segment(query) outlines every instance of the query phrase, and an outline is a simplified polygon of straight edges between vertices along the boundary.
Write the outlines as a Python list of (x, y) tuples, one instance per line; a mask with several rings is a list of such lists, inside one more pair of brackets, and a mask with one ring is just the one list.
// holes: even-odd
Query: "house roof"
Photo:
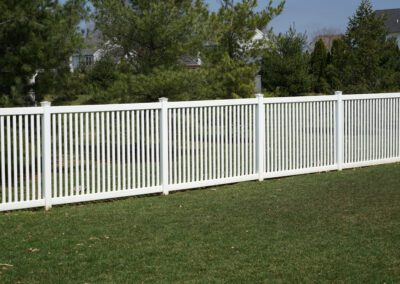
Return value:
[(375, 12), (377, 16), (380, 16), (385, 17), (385, 24), (387, 28), (389, 33), (399, 33), (400, 31), (400, 9), (388, 9), (384, 10), (376, 10)]

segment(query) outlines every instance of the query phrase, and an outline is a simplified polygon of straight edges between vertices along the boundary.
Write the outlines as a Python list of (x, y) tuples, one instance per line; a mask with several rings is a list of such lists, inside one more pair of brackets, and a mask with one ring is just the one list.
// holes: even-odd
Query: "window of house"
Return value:
[(85, 65), (92, 65), (93, 63), (93, 55), (85, 55)]

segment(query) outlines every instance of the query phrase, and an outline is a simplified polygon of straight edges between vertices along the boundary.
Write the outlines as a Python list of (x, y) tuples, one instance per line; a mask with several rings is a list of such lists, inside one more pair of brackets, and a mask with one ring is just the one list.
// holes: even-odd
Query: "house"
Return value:
[(69, 64), (71, 72), (73, 72), (82, 66), (90, 66), (94, 64), (96, 62), (101, 59), (102, 54), (100, 49), (95, 49), (85, 48), (83, 49), (79, 49), (70, 57), (70, 61)]
[(99, 60), (100, 60), (103, 55), (104, 51), (102, 48), (105, 45), (103, 41), (101, 33), (92, 27), (90, 29), (89, 27), (81, 30), (82, 36), (84, 39), (84, 44), (85, 48), (79, 49), (72, 54), (69, 59), (69, 63), (70, 71), (73, 72), (82, 66), (90, 66)]
[(267, 39), (266, 34), (260, 30), (258, 29), (256, 29), (255, 33), (252, 39), (252, 42), (254, 42)]
[(200, 55), (200, 53), (198, 53), (197, 56), (189, 56), (191, 55), (182, 56), (179, 62), (185, 66), (190, 69), (196, 69), (201, 67), (202, 65), (202, 61)]
[[(258, 62), (259, 66), (259, 70), (258, 73), (254, 79), (254, 83), (255, 89), (254, 88), (255, 93), (262, 93), (262, 89), (263, 89), (262, 85), (261, 66), (260, 61), (261, 63), (261, 57), (259, 57), (254, 59), (250, 61), (253, 62)], [(251, 40), (251, 44), (249, 45), (252, 45), (260, 41), (266, 41), (265, 45), (263, 45), (264, 48), (268, 48), (268, 39), (267, 34), (258, 29), (256, 29), (255, 33)]]
[(385, 23), (387, 29), (389, 34), (388, 37), (394, 38), (396, 39), (399, 46), (400, 46), (400, 8), (395, 9), (377, 10), (375, 12), (377, 16), (384, 17)]
[[(70, 58), (70, 62), (69, 66), (72, 73), (80, 67), (85, 66), (92, 66), (103, 57), (106, 53), (112, 52), (116, 58), (116, 62), (118, 63), (121, 56), (115, 55), (118, 54), (118, 46), (111, 46), (109, 42), (106, 42), (102, 48), (94, 49), (87, 48), (85, 49), (80, 49), (75, 52)], [(196, 56), (191, 56), (187, 55), (182, 57), (179, 62), (185, 66), (190, 69), (195, 69), (201, 67), (202, 63), (200, 56), (200, 53)]]

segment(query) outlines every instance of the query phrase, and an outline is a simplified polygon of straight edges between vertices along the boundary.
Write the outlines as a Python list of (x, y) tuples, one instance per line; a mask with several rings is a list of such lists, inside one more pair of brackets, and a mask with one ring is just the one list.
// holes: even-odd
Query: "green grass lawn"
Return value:
[(247, 183), (177, 193), (166, 196), (153, 196), (69, 206), (56, 207), (47, 213), (43, 210), (0, 213), (0, 283), (59, 283), (216, 282), (363, 282), (383, 283), (400, 282), (400, 164), (394, 164), (368, 168)]

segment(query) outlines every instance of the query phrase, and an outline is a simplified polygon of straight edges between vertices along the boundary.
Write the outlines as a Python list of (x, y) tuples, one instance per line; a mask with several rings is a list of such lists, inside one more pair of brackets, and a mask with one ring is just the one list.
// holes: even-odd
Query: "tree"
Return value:
[(203, 69), (191, 70), (181, 69), (155, 68), (150, 74), (141, 74), (119, 73), (117, 79), (106, 89), (98, 88), (94, 89), (93, 95), (90, 102), (101, 103), (117, 103), (157, 101), (161, 97), (167, 97), (171, 100), (190, 100), (211, 99), (215, 98), (215, 85), (207, 80), (212, 77), (208, 75), (207, 70)]
[(29, 86), (29, 80), (37, 71), (44, 72), (63, 72), (68, 71), (68, 60), (70, 56), (81, 42), (81, 36), (77, 28), (81, 20), (86, 15), (85, 0), (70, 0), (61, 5), (58, 1), (44, 0), (24, 0), (22, 1), (1, 1), (0, 7), (0, 91), (3, 95), (1, 104), (16, 105), (25, 104), (26, 94)]
[[(96, 26), (101, 32), (108, 46), (115, 50), (119, 50), (118, 58), (123, 68), (118, 67), (119, 74), (107, 91), (95, 96), (96, 100), (103, 101), (122, 101), (126, 102), (147, 101), (153, 101), (162, 95), (170, 98), (185, 97), (190, 88), (187, 83), (191, 80), (197, 80), (197, 72), (189, 72), (181, 62), (182, 56), (195, 56), (202, 50), (205, 39), (206, 25), (208, 17), (208, 9), (202, 0), (133, 0), (127, 1), (113, 0), (93, 1), (96, 8), (95, 17)], [(121, 92), (119, 99), (115, 98), (117, 90)], [(184, 91), (185, 95), (176, 93)], [(185, 85), (188, 90), (183, 90)]]
[[(264, 10), (256, 12), (257, 0), (244, 0), (237, 3), (230, 0), (223, 1), (221, 8), (210, 16), (207, 7), (202, 0), (133, 0), (129, 1), (107, 0), (105, 1), (94, 1), (96, 8), (95, 20), (97, 26), (101, 31), (110, 46), (118, 46), (122, 51), (122, 58), (131, 67), (128, 73), (119, 77), (123, 82), (113, 84), (115, 88), (126, 90), (135, 83), (140, 91), (130, 92), (132, 101), (154, 100), (154, 96), (162, 95), (172, 98), (210, 98), (210, 90), (214, 91), (212, 98), (223, 98), (240, 97), (252, 95), (254, 91), (254, 79), (258, 68), (254, 61), (262, 46), (261, 42), (252, 42), (257, 28), (264, 28), (270, 20), (273, 15), (281, 11), (283, 3), (276, 8), (272, 8), (272, 3)], [(199, 53), (203, 63), (201, 70), (186, 70), (180, 62), (181, 57), (189, 55), (195, 56)], [(184, 88), (191, 80), (193, 83), (189, 93)], [(152, 95), (146, 90), (152, 90)]]
[(328, 53), (324, 43), (322, 39), (319, 39), (316, 43), (313, 51), (311, 55), (310, 64), (311, 68), (311, 72), (314, 78), (314, 92), (319, 93), (325, 93), (329, 91), (329, 87), (326, 78), (326, 72), (328, 57)]
[(343, 39), (339, 38), (334, 40), (333, 39), (332, 48), (328, 56), (328, 64), (326, 68), (326, 74), (327, 82), (330, 86), (331, 92), (338, 90), (343, 90), (343, 83), (347, 75), (344, 73), (347, 69), (347, 64), (349, 53), (349, 49)]
[(396, 38), (389, 38), (386, 42), (383, 51), (381, 55), (379, 81), (379, 91), (398, 92), (400, 85), (400, 50)]
[(348, 70), (345, 83), (348, 92), (367, 92), (379, 90), (379, 84), (380, 64), (386, 41), (387, 33), (383, 18), (377, 16), (374, 11), (370, 0), (362, 0), (360, 5), (354, 15), (350, 18), (345, 37), (346, 42), (351, 51), (348, 63)]
[(315, 46), (316, 42), (320, 39), (323, 39), (325, 46), (328, 50), (331, 50), (334, 39), (338, 38), (338, 36), (342, 33), (340, 29), (335, 28), (331, 27), (323, 27), (325, 28), (321, 28), (314, 32), (311, 38), (313, 39), (311, 42), (311, 46)]
[(217, 70), (218, 83), (222, 85), (224, 90), (223, 98), (240, 97), (247, 97), (253, 95), (254, 91), (254, 79), (260, 68), (260, 58), (267, 45), (266, 39), (253, 40), (257, 29), (264, 30), (273, 17), (280, 14), (284, 6), (284, 2), (280, 2), (276, 7), (272, 7), (272, 1), (269, 2), (265, 8), (258, 11), (258, 0), (244, 0), (240, 1), (228, 0), (222, 0), (220, 9), (211, 15), (210, 20), (209, 48), (206, 57), (210, 68)]
[(303, 34), (298, 34), (294, 28), (290, 28), (287, 33), (275, 36), (272, 40), (273, 47), (264, 55), (262, 69), (262, 76), (263, 84), (267, 91), (272, 92), (279, 96), (295, 96), (311, 92), (312, 82), (312, 77), (309, 71), (309, 55), (305, 52), (307, 40), (306, 36)]
[(94, 4), (96, 8), (95, 17), (96, 26), (101, 32), (110, 46), (118, 46), (122, 51), (122, 58), (126, 59), (133, 68), (133, 72), (140, 74), (151, 73), (154, 68), (165, 67), (179, 67), (179, 59), (185, 55), (195, 55), (200, 51), (204, 38), (205, 28), (204, 24), (207, 18), (208, 11), (202, 0), (167, 0), (163, 1), (153, 0), (132, 0), (128, 1), (112, 0), (94, 0)]
[(262, 51), (265, 47), (266, 43), (266, 39), (254, 41), (253, 38), (256, 33), (256, 29), (264, 30), (272, 19), (274, 17), (278, 15), (282, 12), (284, 6), (284, 2), (280, 2), (276, 8), (272, 6), (271, 0), (264, 9), (256, 10), (259, 9), (257, 0), (244, 0), (240, 1), (228, 0), (221, 0), (221, 6), (219, 10), (211, 15), (210, 20), (211, 29), (210, 40), (215, 47), (213, 50), (213, 59), (217, 61), (224, 52), (232, 59), (245, 61), (249, 61), (261, 55)]

